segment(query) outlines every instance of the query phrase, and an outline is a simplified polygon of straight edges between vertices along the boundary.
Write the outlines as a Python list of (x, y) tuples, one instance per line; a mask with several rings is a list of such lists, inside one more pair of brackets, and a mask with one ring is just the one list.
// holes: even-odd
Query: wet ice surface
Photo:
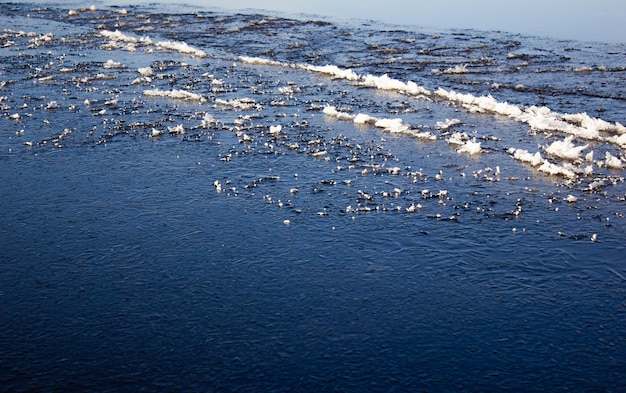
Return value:
[(394, 391), (616, 389), (626, 382), (624, 227), (624, 83), (624, 46), (549, 41), (477, 31), (418, 32), (371, 24), (337, 25), (328, 22), (206, 12), (179, 14), (157, 8), (68, 9), (2, 4), (0, 123), (2, 289), (0, 384), (10, 391), (68, 389), (91, 390), (343, 390)]

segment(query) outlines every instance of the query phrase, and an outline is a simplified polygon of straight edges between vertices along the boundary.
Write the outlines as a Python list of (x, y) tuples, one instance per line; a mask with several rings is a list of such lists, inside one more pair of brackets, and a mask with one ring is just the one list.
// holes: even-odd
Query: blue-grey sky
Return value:
[(430, 28), (472, 28), (484, 30), (498, 30), (551, 37), (589, 41), (620, 42), (626, 43), (626, 1), (622, 0), (482, 0), (448, 0), (426, 1), (404, 0), (322, 0), (301, 2), (292, 0), (174, 0), (183, 3), (193, 3), (205, 6), (239, 10), (248, 8), (279, 11), (289, 13), (305, 13), (338, 18), (349, 18), (370, 19), (405, 25), (414, 25)]

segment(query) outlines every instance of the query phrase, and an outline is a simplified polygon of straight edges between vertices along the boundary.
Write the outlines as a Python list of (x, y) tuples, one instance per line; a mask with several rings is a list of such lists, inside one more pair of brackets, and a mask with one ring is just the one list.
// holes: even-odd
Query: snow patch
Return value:
[(152, 89), (150, 90), (146, 90), (142, 93), (146, 96), (151, 97), (161, 97), (168, 98), (185, 100), (194, 101), (198, 101), (202, 103), (206, 102), (206, 98), (198, 94), (189, 92), (184, 90), (176, 90), (167, 91), (156, 89)]

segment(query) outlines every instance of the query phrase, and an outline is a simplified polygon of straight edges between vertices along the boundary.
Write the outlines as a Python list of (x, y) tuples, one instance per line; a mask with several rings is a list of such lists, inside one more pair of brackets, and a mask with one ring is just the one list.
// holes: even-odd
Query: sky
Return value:
[(321, 0), (304, 2), (291, 0), (174, 0), (181, 3), (194, 3), (204, 6), (238, 10), (255, 9), (277, 11), (287, 13), (304, 13), (343, 19), (359, 18), (403, 25), (414, 25), (426, 28), (472, 28), (482, 30), (495, 30), (565, 39), (626, 43), (626, 0), (594, 0), (590, 1), (574, 0), (446, 0), (428, 1), (402, 0)]

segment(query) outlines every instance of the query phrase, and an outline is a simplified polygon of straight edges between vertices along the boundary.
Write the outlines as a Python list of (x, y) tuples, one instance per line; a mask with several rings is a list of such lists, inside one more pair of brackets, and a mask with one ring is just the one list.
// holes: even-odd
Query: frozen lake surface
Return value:
[(73, 9), (3, 2), (0, 6), (0, 284), (0, 386), (2, 391), (484, 391), (617, 391), (626, 385), (626, 238), (624, 169), (626, 165), (626, 45), (591, 44), (467, 30), (429, 32), (368, 23), (339, 24), (313, 19), (225, 13), (159, 5)]

